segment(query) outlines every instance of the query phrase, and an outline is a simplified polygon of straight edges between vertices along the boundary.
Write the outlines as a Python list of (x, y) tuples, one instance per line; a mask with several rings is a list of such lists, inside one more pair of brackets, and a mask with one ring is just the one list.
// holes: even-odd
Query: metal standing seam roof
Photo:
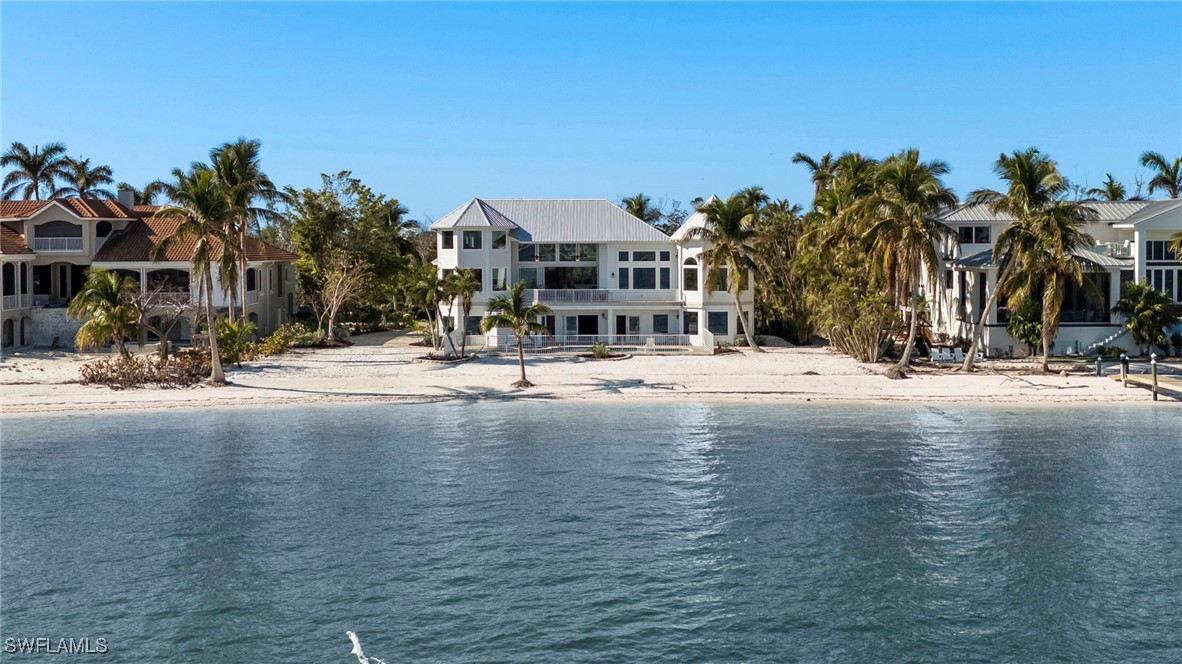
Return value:
[(515, 239), (526, 242), (570, 243), (645, 242), (669, 242), (669, 237), (606, 199), (472, 199), (430, 225), (431, 230), (487, 227), (511, 229)]
[[(1124, 222), (1130, 217), (1153, 205), (1164, 201), (1085, 201), (1082, 203), (1096, 211), (1098, 217), (1090, 223), (1103, 223)], [(1004, 214), (994, 214), (986, 205), (979, 205), (971, 206), (963, 204), (939, 218), (946, 223), (964, 223), (968, 222), (991, 223), (1009, 223), (1014, 221), (1012, 216)]]
[[(1122, 259), (1113, 257), (1090, 250), (1082, 249), (1074, 252), (1076, 256), (1085, 259), (1098, 266), (1106, 268), (1112, 267), (1123, 268), (1133, 266), (1133, 259)], [(992, 260), (992, 249), (979, 252), (951, 261), (951, 266), (959, 268), (970, 268), (977, 269), (987, 267), (996, 267)]]
[(1131, 226), (1155, 217), (1178, 208), (1182, 207), (1182, 199), (1172, 199), (1161, 201), (1151, 201), (1149, 205), (1143, 207), (1137, 212), (1118, 222), (1120, 226), (1130, 225)]
[(720, 199), (715, 195), (711, 195), (691, 216), (687, 218), (677, 230), (671, 236), (672, 239), (679, 242), (687, 239), (691, 230), (697, 228), (705, 228), (707, 225), (707, 219), (706, 214), (701, 210), (707, 205)]

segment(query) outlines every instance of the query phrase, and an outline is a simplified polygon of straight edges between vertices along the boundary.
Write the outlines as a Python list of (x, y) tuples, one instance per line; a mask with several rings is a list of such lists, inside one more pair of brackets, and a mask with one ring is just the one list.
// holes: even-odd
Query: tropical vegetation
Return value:
[(139, 289), (138, 283), (130, 277), (111, 271), (95, 268), (87, 269), (85, 284), (67, 306), (67, 316), (84, 321), (76, 334), (75, 346), (80, 349), (97, 348), (110, 342), (114, 344), (122, 357), (131, 357), (126, 345), (126, 340), (135, 338), (137, 332), (139, 315), (134, 303), (134, 297)]
[(540, 303), (529, 304), (524, 294), (525, 282), (517, 282), (505, 293), (491, 299), (488, 306), (488, 315), (481, 320), (481, 330), (486, 332), (496, 329), (502, 329), (511, 331), (515, 339), (521, 377), (511, 385), (523, 389), (534, 385), (526, 379), (523, 345), (525, 338), (531, 335), (550, 335), (550, 330), (538, 322), (539, 318), (554, 313), (547, 305)]
[(1112, 312), (1125, 317), (1125, 326), (1143, 355), (1148, 354), (1153, 345), (1169, 350), (1167, 331), (1179, 322), (1179, 318), (1175, 313), (1171, 298), (1165, 293), (1155, 289), (1146, 281), (1136, 283), (1129, 283), (1125, 285), (1123, 294), (1112, 308)]

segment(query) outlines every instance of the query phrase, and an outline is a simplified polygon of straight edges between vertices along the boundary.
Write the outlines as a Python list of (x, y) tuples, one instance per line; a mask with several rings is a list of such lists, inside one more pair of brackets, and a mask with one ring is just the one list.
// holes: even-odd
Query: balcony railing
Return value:
[(81, 252), (83, 249), (83, 238), (79, 237), (75, 238), (65, 237), (35, 237), (33, 250), (36, 252)]
[(569, 289), (535, 289), (526, 292), (535, 303), (597, 303), (620, 302), (676, 302), (681, 300), (677, 297), (677, 291), (671, 289), (649, 290)]
[(31, 306), (31, 297), (28, 295), (7, 295), (3, 297), (3, 308), (6, 310), (10, 310), (29, 307)]
[(1095, 248), (1095, 252), (1108, 256), (1118, 258), (1132, 258), (1132, 244), (1119, 242), (1101, 242)]
[(190, 291), (164, 291), (162, 292), (150, 293), (145, 299), (148, 306), (184, 305), (190, 303), (192, 299)]
[(245, 304), (250, 305), (257, 304), (259, 300), (259, 290), (248, 290), (245, 294)]
[[(701, 335), (649, 334), (634, 334), (632, 335), (532, 335), (523, 339), (523, 351), (529, 353), (539, 353), (588, 352), (591, 346), (597, 343), (605, 343), (615, 352), (684, 352), (703, 344)], [(500, 334), (495, 337), (496, 341), (490, 345), (503, 352), (516, 351), (516, 341), (512, 334)]]

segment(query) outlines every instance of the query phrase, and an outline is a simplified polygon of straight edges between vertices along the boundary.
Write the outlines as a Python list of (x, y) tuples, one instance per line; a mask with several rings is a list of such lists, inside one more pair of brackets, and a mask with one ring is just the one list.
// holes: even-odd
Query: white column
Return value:
[(1146, 254), (1142, 233), (1140, 229), (1134, 228), (1133, 236), (1135, 264), (1135, 269), (1134, 280), (1140, 282), (1146, 278)]

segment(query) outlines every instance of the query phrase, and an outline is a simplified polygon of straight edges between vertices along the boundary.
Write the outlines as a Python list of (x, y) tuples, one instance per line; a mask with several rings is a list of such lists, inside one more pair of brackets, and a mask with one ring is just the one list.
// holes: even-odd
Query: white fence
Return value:
[(33, 251), (40, 252), (81, 252), (83, 249), (83, 238), (79, 237), (75, 238), (43, 237), (35, 237)]
[(680, 301), (676, 291), (671, 289), (627, 290), (592, 289), (536, 289), (526, 291), (527, 296), (531, 298), (534, 303), (594, 303), (617, 302), (675, 302)]
[[(687, 352), (703, 347), (703, 335), (686, 335), (654, 334), (652, 335), (532, 335), (523, 339), (523, 351), (530, 354), (553, 353), (584, 353), (597, 343), (606, 343), (613, 352), (654, 353)], [(516, 339), (511, 333), (501, 332), (487, 334), (486, 341), (487, 348), (502, 352), (516, 352)]]

